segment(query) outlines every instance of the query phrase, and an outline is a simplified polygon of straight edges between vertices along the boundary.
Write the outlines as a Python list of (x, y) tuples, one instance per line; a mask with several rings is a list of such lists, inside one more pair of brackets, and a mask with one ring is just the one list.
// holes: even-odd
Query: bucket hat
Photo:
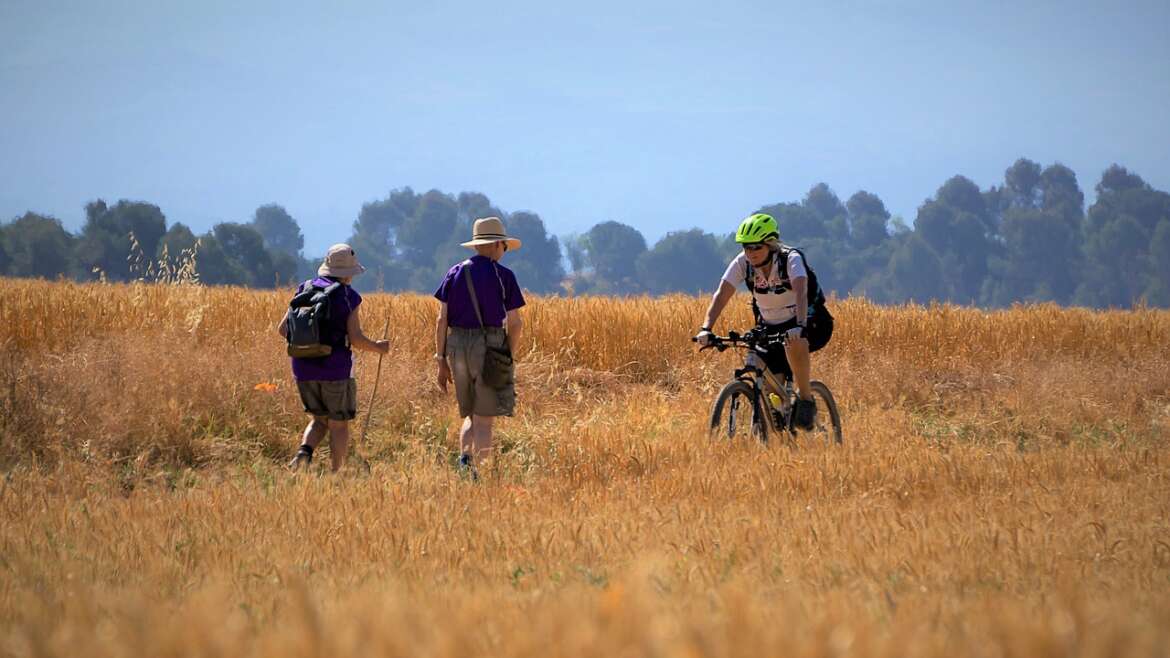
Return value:
[(507, 235), (501, 219), (497, 217), (477, 218), (474, 223), (472, 240), (462, 243), (462, 246), (472, 248), (478, 245), (485, 245), (500, 241), (506, 242), (509, 250), (518, 250), (521, 246), (521, 240)]
[(359, 263), (355, 252), (349, 244), (339, 243), (330, 247), (324, 260), (318, 271), (318, 276), (351, 277), (363, 272), (367, 269)]

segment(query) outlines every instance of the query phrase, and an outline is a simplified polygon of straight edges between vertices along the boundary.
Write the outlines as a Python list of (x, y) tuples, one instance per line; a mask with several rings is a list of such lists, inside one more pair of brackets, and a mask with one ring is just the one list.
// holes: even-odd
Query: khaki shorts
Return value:
[(347, 380), (333, 381), (297, 381), (297, 386), (305, 411), (317, 417), (326, 417), (333, 420), (353, 420), (356, 415), (356, 380), (351, 378)]
[(449, 331), (446, 344), (446, 354), (451, 370), (461, 418), (472, 415), (485, 416), (513, 416), (515, 401), (515, 388), (513, 383), (500, 390), (492, 389), (480, 380), (487, 345), (502, 347), (506, 344), (506, 332), (501, 328), (488, 327), (486, 340), (481, 330), (452, 327)]

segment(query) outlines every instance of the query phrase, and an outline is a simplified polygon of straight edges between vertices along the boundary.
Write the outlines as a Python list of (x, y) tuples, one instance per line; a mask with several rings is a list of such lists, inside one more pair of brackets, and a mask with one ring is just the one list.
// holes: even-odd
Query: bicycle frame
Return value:
[[(768, 369), (755, 347), (745, 346), (744, 366), (734, 371), (734, 378), (749, 384), (753, 388), (759, 409), (777, 410), (786, 421), (783, 427), (778, 425), (776, 416), (770, 413), (764, 414), (772, 428), (778, 431), (791, 431), (791, 422), (790, 409), (791, 403), (790, 380), (782, 379)], [(778, 410), (773, 407), (769, 395), (774, 394), (780, 398), (782, 405)]]

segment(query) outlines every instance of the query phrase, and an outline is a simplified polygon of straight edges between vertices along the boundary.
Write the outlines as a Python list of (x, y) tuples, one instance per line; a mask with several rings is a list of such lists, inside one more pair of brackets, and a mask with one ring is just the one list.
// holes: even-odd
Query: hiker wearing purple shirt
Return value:
[[(473, 230), (473, 239), (461, 245), (476, 250), (476, 255), (451, 267), (434, 294), (441, 304), (436, 329), (437, 384), (446, 393), (448, 383), (454, 384), (460, 415), (464, 420), (460, 432), (459, 469), (476, 478), (475, 463), (490, 452), (494, 416), (512, 416), (515, 402), (514, 381), (501, 388), (492, 388), (481, 378), (486, 349), (507, 347), (516, 355), (522, 326), (519, 309), (526, 304), (513, 272), (498, 262), (506, 251), (520, 249), (521, 240), (506, 235), (501, 219), (494, 217), (476, 219)], [(479, 309), (471, 301), (473, 288)], [(470, 273), (470, 287), (465, 272)]]
[[(328, 431), (330, 438), (330, 453), (333, 472), (341, 469), (346, 459), (349, 439), (348, 424), (356, 415), (356, 384), (353, 374), (352, 348), (385, 354), (389, 349), (389, 340), (370, 340), (362, 331), (359, 314), (362, 298), (350, 285), (354, 276), (366, 270), (359, 262), (353, 249), (348, 244), (336, 244), (330, 248), (316, 278), (301, 284), (297, 290), (298, 295), (308, 287), (326, 288), (335, 283), (342, 284), (328, 296), (330, 312), (328, 326), (324, 328), (321, 340), (332, 348), (327, 356), (312, 358), (292, 358), (292, 370), (305, 411), (313, 416), (303, 432), (302, 443), (289, 465), (293, 469), (310, 464), (314, 450)], [(276, 328), (282, 337), (288, 337), (289, 310)]]

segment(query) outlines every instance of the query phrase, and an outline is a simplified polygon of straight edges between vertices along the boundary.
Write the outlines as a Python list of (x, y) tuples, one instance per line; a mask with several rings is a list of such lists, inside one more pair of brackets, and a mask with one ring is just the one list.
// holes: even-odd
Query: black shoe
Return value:
[(794, 423), (796, 427), (806, 430), (811, 430), (815, 428), (816, 416), (816, 402), (812, 399), (806, 400), (798, 398), (794, 406)]
[(460, 455), (457, 464), (457, 469), (460, 474), (469, 477), (473, 482), (478, 480), (478, 473), (474, 465), (470, 454), (465, 453)]
[(311, 465), (312, 458), (312, 454), (302, 448), (295, 455), (288, 465), (291, 470), (297, 470), (307, 468)]

